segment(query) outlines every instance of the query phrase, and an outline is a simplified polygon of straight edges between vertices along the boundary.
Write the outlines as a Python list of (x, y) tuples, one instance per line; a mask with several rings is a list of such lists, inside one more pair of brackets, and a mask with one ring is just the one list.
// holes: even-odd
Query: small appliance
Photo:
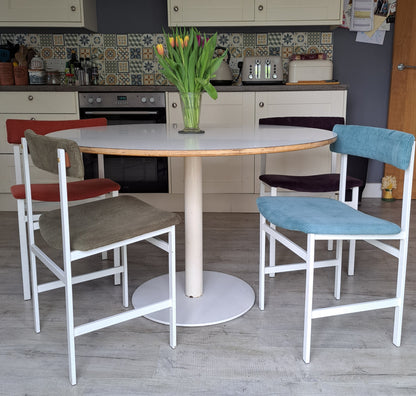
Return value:
[(281, 56), (258, 56), (250, 57), (252, 56), (244, 58), (241, 74), (241, 79), (243, 84), (283, 84), (283, 68)]

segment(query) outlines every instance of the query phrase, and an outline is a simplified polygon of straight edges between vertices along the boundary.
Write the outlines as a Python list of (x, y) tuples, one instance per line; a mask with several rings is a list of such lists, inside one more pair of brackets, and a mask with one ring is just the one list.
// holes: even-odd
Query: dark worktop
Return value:
[[(10, 91), (17, 92), (21, 91), (56, 92), (154, 92), (177, 91), (176, 87), (172, 86), (163, 86), (159, 85), (151, 86), (144, 85), (138, 86), (114, 85), (86, 86), (71, 86), (49, 85), (35, 85), (19, 86), (13, 85), (11, 86), (0, 86), (0, 92), (5, 91)], [(272, 92), (279, 91), (299, 91), (344, 90), (348, 89), (348, 86), (344, 84), (333, 85), (329, 84), (321, 84), (311, 85), (242, 85), (220, 86), (216, 86), (217, 92), (263, 92), (268, 91)]]

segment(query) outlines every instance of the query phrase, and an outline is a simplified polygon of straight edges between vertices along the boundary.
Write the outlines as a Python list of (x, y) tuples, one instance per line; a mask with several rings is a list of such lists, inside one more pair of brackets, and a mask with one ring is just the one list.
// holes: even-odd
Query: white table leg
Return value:
[(200, 297), (203, 293), (203, 236), (202, 232), (203, 228), (202, 219), (203, 210), (202, 205), (202, 169), (200, 157), (185, 157), (185, 168), (184, 175), (185, 189), (184, 194), (185, 198), (185, 293), (187, 297)]

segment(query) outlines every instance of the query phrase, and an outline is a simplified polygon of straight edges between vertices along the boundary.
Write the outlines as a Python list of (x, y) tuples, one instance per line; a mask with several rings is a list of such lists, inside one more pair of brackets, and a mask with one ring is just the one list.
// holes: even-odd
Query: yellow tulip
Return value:
[(184, 38), (184, 44), (186, 48), (188, 45), (189, 40), (189, 36), (187, 34)]
[(173, 37), (169, 37), (169, 42), (172, 48), (174, 48), (175, 44), (174, 39)]
[(164, 49), (162, 44), (157, 44), (156, 48), (158, 53), (159, 53), (159, 55), (163, 56), (164, 54)]
[(176, 47), (179, 47), (181, 38), (179, 37), (181, 36), (176, 36), (176, 41), (175, 45), (176, 43)]

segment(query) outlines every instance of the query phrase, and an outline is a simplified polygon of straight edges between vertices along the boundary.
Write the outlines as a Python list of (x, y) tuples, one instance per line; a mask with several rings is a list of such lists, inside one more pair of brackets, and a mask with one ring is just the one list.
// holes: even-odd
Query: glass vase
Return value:
[(178, 132), (181, 133), (205, 133), (199, 127), (200, 114), (201, 102), (201, 93), (181, 93), (180, 96), (182, 111), (184, 126), (184, 128)]

